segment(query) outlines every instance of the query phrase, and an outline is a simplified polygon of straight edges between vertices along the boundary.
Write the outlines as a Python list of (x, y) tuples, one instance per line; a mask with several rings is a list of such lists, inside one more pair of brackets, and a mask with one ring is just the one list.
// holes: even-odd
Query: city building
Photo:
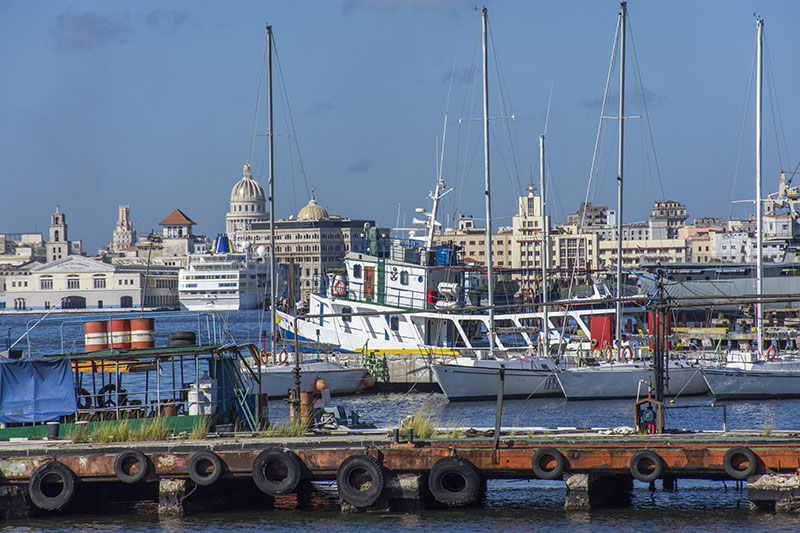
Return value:
[(128, 250), (135, 249), (135, 244), (137, 240), (137, 234), (130, 219), (130, 205), (118, 205), (118, 220), (114, 229), (112, 241), (108, 246), (108, 251), (119, 253)]
[(266, 197), (262, 187), (252, 176), (250, 164), (245, 164), (242, 178), (232, 187), (230, 198), (230, 209), (226, 216), (226, 232), (229, 238), (234, 245), (241, 242), (252, 228), (254, 223), (268, 222), (268, 213), (266, 207)]

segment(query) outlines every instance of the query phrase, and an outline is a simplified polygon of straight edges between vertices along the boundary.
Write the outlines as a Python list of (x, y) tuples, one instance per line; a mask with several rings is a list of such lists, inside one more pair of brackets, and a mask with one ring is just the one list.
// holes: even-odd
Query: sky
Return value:
[[(240, 179), (254, 138), (253, 175), (267, 188), (265, 80), (259, 93), (266, 24), (272, 24), (276, 51), (274, 82), (276, 217), (295, 215), (313, 195), (332, 214), (375, 221), (382, 227), (409, 226), (416, 207), (431, 208), (427, 195), (434, 186), (447, 113), (441, 173), (450, 192), (443, 201), (440, 220), (451, 227), (459, 213), (484, 221), (484, 182), (480, 92), (480, 12), (472, 0), (175, 1), (46, 1), (6, 0), (0, 4), (0, 199), (0, 233), (47, 232), (50, 214), (59, 206), (67, 217), (70, 240), (82, 239), (89, 255), (111, 240), (119, 204), (129, 204), (135, 229), (145, 235), (177, 207), (198, 223), (194, 232), (214, 236), (223, 231), (231, 187)], [(776, 191), (779, 169), (794, 170), (800, 163), (800, 99), (798, 2), (723, 0), (654, 2), (630, 0), (626, 67), (625, 222), (645, 220), (655, 200), (676, 200), (686, 204), (691, 220), (699, 216), (742, 217), (755, 209), (755, 90), (752, 78), (757, 12), (765, 19), (764, 192)], [(603, 120), (600, 149), (594, 153), (619, 10), (618, 1), (592, 0), (532, 1), (487, 1), (490, 33), (490, 125), (493, 226), (508, 226), (530, 181), (539, 186), (539, 135), (546, 132), (549, 208), (555, 222), (562, 222), (585, 199), (601, 205), (616, 206), (617, 120)], [(619, 91), (615, 64), (605, 115), (617, 115)]]

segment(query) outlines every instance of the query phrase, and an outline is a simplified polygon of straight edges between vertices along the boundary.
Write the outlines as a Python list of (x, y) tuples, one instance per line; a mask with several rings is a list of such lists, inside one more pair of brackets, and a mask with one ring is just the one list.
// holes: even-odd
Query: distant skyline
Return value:
[[(440, 220), (452, 226), (458, 214), (473, 215), (483, 225), (483, 158), (479, 123), (466, 120), (481, 116), (479, 62), (480, 4), (464, 0), (240, 1), (225, 5), (209, 1), (7, 1), (0, 4), (0, 118), (0, 173), (3, 185), (0, 233), (47, 232), (50, 217), (58, 204), (67, 217), (70, 239), (82, 239), (89, 255), (111, 240), (119, 204), (129, 204), (135, 230), (144, 236), (177, 207), (198, 223), (194, 231), (212, 236), (224, 231), (230, 193), (249, 157), (266, 24), (272, 24), (278, 55), (275, 76), (276, 217), (295, 215), (306, 204), (313, 186), (316, 199), (330, 214), (375, 220), (382, 226), (409, 226), (416, 207), (431, 207), (425, 196), (434, 186), (445, 111), (449, 114), (442, 175), (452, 191), (443, 203)], [(744, 217), (752, 211), (755, 186), (755, 87), (750, 77), (755, 43), (755, 11), (765, 19), (767, 54), (764, 105), (764, 194), (776, 191), (780, 169), (794, 171), (800, 162), (800, 129), (791, 118), (800, 116), (797, 59), (800, 55), (800, 4), (794, 1), (683, 0), (661, 3), (633, 0), (628, 3), (630, 29), (626, 115), (641, 116), (645, 100), (649, 122), (635, 117), (627, 121), (624, 222), (646, 220), (654, 201), (669, 199), (685, 203), (690, 216)], [(491, 121), (494, 228), (509, 225), (529, 182), (538, 187), (538, 145), (552, 92), (546, 143), (551, 214), (561, 223), (585, 198), (619, 7), (617, 1), (577, 0), (546, 2), (488, 0), (492, 55), (490, 115), (516, 117)], [(590, 201), (616, 209), (616, 121), (606, 120)], [(253, 175), (267, 189), (265, 140), (258, 136)], [(617, 74), (610, 84), (606, 115), (617, 114)], [(266, 131), (266, 101), (262, 90), (258, 134)], [(293, 114), (285, 112), (283, 85)]]

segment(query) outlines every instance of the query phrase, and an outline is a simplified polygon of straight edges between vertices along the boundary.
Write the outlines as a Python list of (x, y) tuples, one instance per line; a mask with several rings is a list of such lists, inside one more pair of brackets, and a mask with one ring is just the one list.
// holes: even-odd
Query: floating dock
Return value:
[(246, 502), (256, 508), (271, 509), (276, 498), (296, 495), (298, 506), (313, 501), (314, 481), (337, 480), (338, 497), (343, 510), (402, 510), (441, 506), (456, 507), (478, 503), (489, 479), (539, 479), (562, 480), (566, 486), (565, 510), (629, 506), (634, 479), (653, 484), (659, 479), (664, 490), (674, 489), (679, 478), (746, 481), (751, 509), (770, 512), (800, 510), (800, 435), (793, 432), (689, 432), (655, 435), (619, 435), (599, 430), (528, 430), (504, 429), (498, 439), (492, 437), (493, 430), (470, 430), (458, 438), (419, 439), (395, 430), (377, 430), (336, 435), (276, 438), (241, 436), (107, 444), (82, 444), (59, 440), (0, 443), (0, 511), (9, 519), (45, 512), (65, 512), (89, 498), (93, 504), (111, 499), (157, 502), (159, 514), (180, 514), (197, 510), (223, 509)]

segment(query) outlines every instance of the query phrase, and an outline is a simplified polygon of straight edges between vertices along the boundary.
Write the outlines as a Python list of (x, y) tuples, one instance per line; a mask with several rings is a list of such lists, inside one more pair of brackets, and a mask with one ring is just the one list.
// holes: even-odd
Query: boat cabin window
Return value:
[(400, 276), (400, 281), (401, 285), (408, 285), (409, 283), (409, 275), (407, 271), (401, 271)]
[(341, 313), (343, 314), (342, 321), (346, 323), (350, 323), (352, 320), (352, 316), (350, 316), (352, 313), (352, 308), (347, 306), (343, 307), (342, 308)]
[(357, 264), (353, 266), (353, 277), (356, 279), (361, 279), (362, 275), (362, 269), (360, 264)]
[(399, 317), (395, 316), (391, 316), (389, 321), (390, 329), (393, 331), (398, 331), (399, 329)]

